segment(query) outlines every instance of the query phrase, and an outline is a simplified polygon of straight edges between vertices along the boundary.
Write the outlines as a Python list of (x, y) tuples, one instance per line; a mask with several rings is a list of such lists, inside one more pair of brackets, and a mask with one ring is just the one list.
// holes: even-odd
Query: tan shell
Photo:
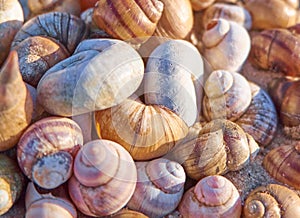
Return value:
[(18, 58), (16, 52), (11, 52), (1, 70), (0, 71), (0, 130), (1, 134), (0, 141), (0, 151), (6, 150), (16, 145), (19, 139), (24, 131), (31, 121), (33, 110), (33, 105), (32, 98), (25, 84), (22, 79), (19, 69)]
[(194, 11), (199, 11), (203, 10), (207, 8), (215, 2), (217, 0), (190, 0), (192, 7)]
[(149, 217), (139, 212), (131, 210), (126, 208), (121, 210), (115, 214), (110, 217), (113, 218), (147, 218)]
[(288, 188), (284, 186), (276, 184), (270, 184), (266, 186), (261, 186), (257, 188), (250, 193), (245, 201), (243, 212), (243, 217), (248, 218), (273, 217), (278, 217), (293, 218), (299, 216), (300, 212), (300, 198), (295, 192)]
[(146, 105), (140, 102), (131, 99), (127, 99), (115, 107), (100, 111), (95, 112), (95, 120), (99, 135), (103, 138), (118, 142), (120, 144), (126, 148), (135, 160), (147, 160), (159, 157), (167, 153), (175, 144), (179, 140), (186, 136), (188, 128), (184, 121), (174, 113), (167, 108), (157, 105)]

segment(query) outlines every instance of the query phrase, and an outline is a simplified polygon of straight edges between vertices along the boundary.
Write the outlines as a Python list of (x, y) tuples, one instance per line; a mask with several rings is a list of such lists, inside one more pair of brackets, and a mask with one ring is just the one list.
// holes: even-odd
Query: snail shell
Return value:
[(137, 176), (136, 167), (132, 158), (128, 152), (120, 145), (112, 141), (106, 140), (94, 140), (84, 145), (76, 156), (74, 163), (74, 174), (69, 181), (68, 185), (70, 197), (79, 210), (83, 213), (90, 216), (108, 216), (118, 211), (127, 204), (133, 194), (136, 186)]
[(288, 188), (284, 186), (276, 184), (267, 184), (269, 185), (259, 187), (254, 190), (250, 193), (245, 201), (243, 212), (243, 217), (248, 218), (276, 217), (293, 218), (299, 216), (300, 212), (300, 198), (295, 192)]
[(9, 53), (10, 47), (12, 42), (15, 35), (21, 27), (23, 23), (24, 20), (23, 11), (19, 1), (17, 0), (6, 0), (0, 2), (0, 56), (0, 67), (7, 57)]
[(137, 183), (136, 188), (132, 197), (127, 205), (131, 209), (139, 211), (145, 214), (150, 217), (162, 217), (166, 215), (175, 210), (179, 203), (183, 194), (184, 190), (184, 185), (186, 177), (184, 170), (179, 163), (162, 158), (158, 158), (160, 159), (155, 159), (148, 162), (136, 162), (137, 172)]
[(200, 11), (207, 8), (215, 2), (217, 0), (190, 0), (192, 7), (193, 10), (196, 11)]
[(267, 146), (271, 142), (274, 137), (276, 133), (277, 127), (278, 122), (276, 109), (272, 101), (267, 92), (262, 89), (257, 85), (253, 83), (249, 83), (251, 88), (252, 96), (251, 104), (246, 111), (239, 119), (235, 121), (244, 131), (252, 136), (259, 145), (263, 146)]
[(213, 119), (224, 118), (229, 120), (234, 121), (241, 117), (250, 105), (252, 96), (251, 95), (251, 89), (249, 84), (247, 80), (240, 74), (235, 72), (231, 72), (223, 70), (218, 70), (212, 72), (209, 76), (204, 85), (205, 95), (203, 98), (203, 114), (205, 118), (209, 121)]
[(300, 76), (300, 58), (298, 55), (300, 51), (300, 39), (299, 32), (297, 32), (297, 28), (300, 28), (300, 23), (288, 29), (275, 29), (265, 30), (259, 33), (252, 37), (252, 42), (251, 51), (249, 55), (249, 58), (254, 65), (266, 70), (270, 70), (276, 72), (281, 73), (281, 72), (288, 76), (297, 77), (295, 76)]
[(96, 25), (101, 29), (105, 30), (109, 34), (116, 38), (130, 41), (136, 43), (141, 43), (147, 40), (154, 33), (157, 23), (161, 17), (164, 5), (161, 1), (157, 0), (153, 0), (149, 1), (145, 0), (131, 0), (121, 1), (99, 0), (96, 4), (93, 14), (93, 19)]
[(25, 179), (16, 162), (14, 161), (10, 158), (3, 154), (0, 154), (0, 216), (6, 213), (13, 205), (19, 198), (21, 195), (22, 191), (25, 181)]
[(185, 137), (188, 132), (188, 128), (184, 121), (169, 109), (158, 105), (146, 105), (132, 99), (127, 99), (115, 107), (95, 112), (95, 120), (98, 132), (98, 133), (102, 138), (111, 140), (119, 143), (130, 153), (134, 160), (147, 160), (159, 157), (165, 154), (175, 145), (177, 141)]
[(241, 67), (248, 56), (250, 49), (251, 42), (247, 30), (243, 27), (235, 22), (225, 20), (225, 19), (220, 18), (218, 19), (214, 19), (209, 22), (203, 34), (202, 39), (204, 47), (204, 58), (208, 61), (214, 71), (219, 69), (231, 71), (238, 71)]
[(298, 143), (294, 145), (282, 145), (278, 147), (271, 150), (264, 158), (263, 162), (263, 166), (272, 177), (281, 182), (289, 185), (298, 189), (300, 189), (300, 142), (296, 142)]
[(234, 185), (230, 181), (224, 177), (216, 175), (208, 176), (200, 180), (195, 186), (191, 188), (185, 193), (179, 206), (179, 211), (183, 218), (187, 217), (192, 218), (218, 217), (223, 218), (229, 217), (234, 218), (239, 218), (241, 214), (242, 208), (241, 203), (241, 199), (238, 191)]
[(121, 102), (135, 92), (141, 83), (144, 75), (144, 64), (139, 54), (128, 44), (120, 40), (102, 39), (92, 39), (81, 42), (72, 56), (49, 69), (40, 81), (37, 88), (38, 96), (38, 100), (48, 113), (64, 116), (69, 116), (82, 114), (111, 107)]
[(149, 217), (139, 212), (131, 210), (126, 208), (121, 210), (115, 214), (110, 217), (113, 218), (147, 218)]
[(188, 126), (193, 125), (198, 115), (198, 104), (197, 100), (201, 98), (201, 96), (197, 96), (196, 88), (196, 84), (203, 75), (203, 62), (201, 56), (196, 48), (191, 44), (182, 40), (170, 40), (160, 45), (151, 53), (147, 62), (146, 71), (144, 78), (144, 86), (145, 104), (153, 104), (162, 105), (172, 110), (185, 121)]
[(18, 162), (20, 167), (25, 175), (39, 186), (48, 189), (52, 189), (57, 187), (68, 180), (72, 173), (73, 161), (73, 157), (79, 148), (83, 143), (83, 136), (80, 127), (75, 122), (67, 118), (53, 117), (49, 117), (38, 121), (31, 125), (24, 133), (20, 139), (18, 144), (17, 151)]
[(67, 199), (56, 197), (51, 194), (42, 194), (38, 193), (33, 183), (29, 181), (27, 188), (25, 198), (26, 212), (25, 217), (28, 218), (37, 218), (35, 217), (44, 218), (48, 218), (51, 213), (51, 217), (64, 218), (77, 218), (77, 213), (76, 209), (71, 202), (70, 203)]
[(31, 121), (33, 110), (33, 105), (32, 98), (22, 78), (19, 68), (17, 53), (13, 51), (9, 55), (5, 63), (0, 71), (0, 131), (1, 135), (0, 140), (0, 151), (7, 150), (15, 146), (24, 131)]

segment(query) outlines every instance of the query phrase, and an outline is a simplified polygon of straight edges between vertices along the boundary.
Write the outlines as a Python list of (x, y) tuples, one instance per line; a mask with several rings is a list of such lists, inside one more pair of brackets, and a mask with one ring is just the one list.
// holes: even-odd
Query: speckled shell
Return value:
[(94, 140), (84, 145), (78, 153), (74, 162), (74, 174), (68, 182), (69, 193), (71, 198), (78, 209), (83, 213), (87, 215), (96, 217), (103, 216), (107, 216), (117, 212), (125, 206), (132, 196), (136, 186), (137, 176), (136, 167), (132, 158), (128, 152), (120, 145), (112, 141), (106, 140)]
[(71, 176), (73, 164), (73, 158), (80, 147), (83, 143), (83, 136), (80, 127), (73, 121), (71, 119), (58, 117), (49, 117), (40, 120), (31, 125), (24, 133), (20, 139), (17, 148), (18, 163), (24, 174), (31, 180), (43, 188), (50, 189), (57, 187), (68, 180)]
[(289, 185), (298, 189), (300, 189), (300, 142), (294, 145), (282, 145), (278, 147), (271, 150), (264, 158), (263, 162), (263, 166), (272, 177), (281, 182)]
[(196, 11), (200, 11), (207, 8), (215, 2), (217, 0), (190, 0), (192, 7), (193, 10)]
[(235, 218), (240, 218), (242, 209), (241, 203), (241, 199), (238, 191), (234, 185), (230, 181), (224, 177), (216, 175), (212, 176), (209, 176), (202, 179), (195, 186), (191, 188), (185, 193), (181, 202), (179, 206), (179, 211), (183, 218), (187, 217), (192, 218), (202, 218), (211, 217), (228, 218), (226, 217)]
[(200, 106), (198, 100), (202, 98), (202, 96), (198, 96), (198, 89), (197, 84), (202, 77), (204, 73), (202, 57), (196, 48), (192, 44), (182, 40), (171, 40), (159, 45), (150, 55), (147, 62), (146, 71), (144, 78), (144, 88), (145, 104), (153, 104), (162, 105), (172, 110), (185, 121), (188, 126), (192, 126), (196, 120), (200, 110)]
[(267, 92), (262, 89), (257, 85), (253, 83), (249, 83), (251, 88), (252, 96), (251, 104), (246, 111), (239, 119), (235, 121), (238, 125), (242, 127), (245, 132), (251, 135), (260, 146), (267, 146), (271, 142), (274, 137), (276, 133), (278, 121), (276, 109), (270, 97)]
[(0, 202), (0, 216), (6, 213), (20, 197), (24, 186), (25, 180), (24, 176), (18, 166), (17, 163), (5, 155), (4, 154), (0, 154), (0, 197), (1, 195)]
[(300, 212), (300, 199), (298, 195), (292, 190), (284, 186), (276, 184), (270, 184), (266, 186), (261, 186), (257, 188), (250, 193), (245, 201), (243, 212), (243, 217), (247, 218), (270, 217), (276, 217), (293, 218), (299, 216)]
[(140, 43), (146, 41), (154, 33), (157, 23), (161, 17), (164, 8), (164, 4), (158, 0), (129, 0), (121, 1), (100, 0), (96, 4), (93, 14), (93, 19), (95, 23), (99, 28), (104, 30), (111, 35), (116, 38), (133, 42), (134, 43)]
[(19, 70), (18, 58), (16, 52), (11, 52), (3, 66), (0, 71), (0, 134), (1, 132), (0, 141), (0, 151), (9, 150), (7, 149), (11, 148), (16, 145), (19, 139), (24, 131), (31, 121), (33, 110), (33, 105), (32, 98), (24, 82), (23, 82), (21, 74)]
[(115, 107), (100, 111), (95, 112), (95, 120), (99, 135), (103, 138), (118, 142), (120, 144), (130, 153), (135, 160), (147, 160), (159, 157), (165, 154), (175, 145), (177, 141), (185, 137), (188, 132), (188, 128), (184, 121), (174, 113), (167, 108), (157, 105), (146, 105), (140, 102), (131, 99), (127, 99)]
[(108, 108), (120, 103), (135, 92), (141, 83), (144, 75), (144, 64), (139, 54), (128, 44), (120, 40), (106, 39), (92, 39), (81, 42), (72, 56), (49, 69), (39, 82), (37, 89), (38, 95), (38, 99), (42, 106), (50, 113), (63, 116), (72, 116)]
[(184, 170), (179, 163), (162, 158), (158, 158), (147, 162), (136, 162), (137, 170), (137, 183), (136, 188), (132, 197), (127, 205), (131, 209), (139, 211), (145, 214), (150, 217), (162, 217), (173, 211), (178, 205), (182, 197), (184, 190), (184, 185), (186, 177)]

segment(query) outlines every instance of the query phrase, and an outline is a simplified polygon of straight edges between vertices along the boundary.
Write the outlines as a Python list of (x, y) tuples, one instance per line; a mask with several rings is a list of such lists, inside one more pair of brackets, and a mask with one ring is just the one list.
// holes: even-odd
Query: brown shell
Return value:
[(272, 177), (279, 181), (295, 188), (300, 189), (300, 142), (293, 146), (291, 145), (282, 145), (278, 147), (271, 150), (265, 157), (263, 161), (263, 166)]
[(300, 199), (298, 195), (292, 190), (284, 186), (276, 184), (270, 184), (265, 186), (261, 186), (257, 188), (250, 193), (245, 201), (243, 211), (243, 217), (247, 218), (270, 217), (276, 217), (293, 218), (299, 216), (300, 212)]
[(157, 23), (161, 17), (164, 5), (161, 1), (157, 0), (126, 0), (120, 1), (100, 0), (96, 3), (93, 15), (93, 19), (96, 25), (101, 29), (105, 30), (109, 34), (116, 38), (129, 41), (136, 43), (140, 43), (146, 41), (154, 33)]
[(147, 105), (131, 99), (127, 99), (118, 105), (114, 107), (104, 110), (95, 112), (95, 120), (99, 135), (103, 138), (118, 142), (120, 144), (126, 148), (135, 160), (147, 160), (162, 156), (168, 152), (175, 144), (179, 140), (186, 136), (188, 128), (184, 121), (174, 113), (167, 108), (157, 105)]
[(300, 51), (300, 36), (298, 30), (296, 30), (300, 28), (300, 23), (288, 29), (277, 29), (265, 30), (259, 33), (252, 37), (251, 46), (251, 51), (249, 57), (252, 63), (257, 66), (263, 69), (270, 70), (276, 72), (281, 72), (288, 76), (300, 76), (300, 56), (298, 55)]
[(125, 209), (120, 210), (120, 211), (115, 214), (110, 217), (112, 218), (147, 218), (149, 217), (139, 212), (125, 208)]
[(207, 8), (215, 2), (217, 0), (190, 0), (192, 7), (193, 10), (195, 11), (199, 11), (203, 10)]

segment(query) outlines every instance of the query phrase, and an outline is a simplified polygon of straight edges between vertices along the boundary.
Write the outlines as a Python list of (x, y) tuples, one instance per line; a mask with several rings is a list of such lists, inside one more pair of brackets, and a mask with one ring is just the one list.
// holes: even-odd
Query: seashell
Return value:
[(196, 48), (192, 44), (182, 40), (170, 40), (160, 45), (151, 53), (147, 62), (146, 71), (144, 78), (144, 95), (146, 104), (153, 104), (162, 105), (170, 109), (183, 119), (188, 126), (192, 126), (195, 122), (198, 115), (199, 105), (198, 101), (203, 97), (198, 95), (197, 84), (203, 75), (203, 62), (200, 54)]
[(300, 51), (300, 36), (298, 31), (297, 33), (297, 28), (300, 28), (300, 23), (288, 29), (276, 29), (264, 30), (252, 37), (251, 50), (249, 57), (251, 63), (260, 68), (273, 71), (273, 72), (284, 73), (285, 75), (295, 77), (300, 76), (300, 66), (299, 68), (300, 57), (297, 56)]
[(99, 0), (95, 6), (93, 15), (93, 19), (97, 26), (115, 38), (133, 42), (134, 43), (141, 43), (146, 41), (149, 37), (153, 35), (158, 22), (162, 15), (164, 5), (161, 1), (157, 0), (145, 1), (147, 0), (133, 0), (119, 1)]
[(215, 3), (208, 7), (203, 13), (202, 22), (204, 27), (206, 27), (211, 20), (214, 19), (222, 18), (227, 20), (234, 21), (239, 24), (242, 25), (245, 29), (250, 30), (252, 26), (252, 19), (250, 13), (243, 7), (238, 5), (221, 3)]
[(223, 118), (234, 121), (243, 115), (249, 106), (251, 102), (251, 89), (249, 84), (247, 80), (239, 73), (222, 70), (212, 71), (205, 83), (204, 88), (205, 94), (203, 98), (203, 114), (206, 120), (210, 121), (214, 119)]
[(243, 217), (247, 218), (268, 217), (280, 217), (293, 218), (299, 216), (300, 212), (300, 198), (295, 192), (288, 188), (284, 186), (276, 184), (269, 184), (267, 185), (258, 187), (249, 194), (245, 202), (243, 209)]
[(32, 98), (25, 84), (22, 79), (19, 69), (17, 53), (15, 52), (11, 52), (8, 57), (0, 72), (0, 131), (1, 135), (0, 140), (0, 151), (7, 150), (15, 146), (24, 131), (31, 121), (33, 110), (33, 105)]
[(125, 206), (132, 196), (136, 186), (137, 176), (136, 167), (132, 158), (126, 150), (120, 145), (112, 141), (106, 140), (94, 140), (84, 145), (76, 156), (74, 163), (74, 174), (69, 181), (68, 185), (70, 196), (77, 208), (83, 213), (89, 216), (107, 216), (117, 212)]
[(73, 121), (71, 119), (58, 117), (49, 117), (40, 120), (29, 126), (20, 139), (17, 148), (17, 156), (19, 165), (24, 174), (31, 180), (38, 185), (46, 189), (52, 189), (57, 187), (68, 180), (71, 176), (73, 164), (73, 158), (79, 148), (83, 143), (83, 136), (80, 127)]
[(120, 103), (135, 92), (140, 85), (142, 81), (144, 73), (144, 64), (139, 54), (128, 44), (119, 40), (105, 39), (94, 39), (81, 42), (72, 56), (49, 69), (40, 81), (37, 88), (38, 96), (38, 100), (47, 112), (57, 115), (64, 116), (73, 116), (94, 111), (108, 108)]
[(0, 154), (0, 216), (6, 213), (20, 197), (22, 192), (25, 181), (25, 179), (17, 164), (17, 163), (7, 156), (3, 154)]
[(146, 105), (141, 102), (136, 101), (132, 99), (127, 99), (116, 106), (108, 109), (95, 112), (95, 124), (99, 135), (104, 139), (108, 139), (116, 142), (120, 144), (130, 153), (134, 160), (147, 160), (160, 157), (168, 152), (175, 145), (177, 141), (185, 137), (188, 132), (188, 128), (184, 121), (169, 109), (159, 105)]
[(228, 120), (217, 119), (205, 124), (200, 131), (197, 139), (191, 140), (182, 145), (182, 150), (188, 150), (192, 152), (188, 153), (184, 152), (180, 153), (180, 149), (177, 150), (178, 154), (173, 156), (181, 161), (187, 175), (191, 178), (197, 180), (210, 175), (222, 175), (230, 171), (238, 171), (249, 163), (250, 159), (254, 159), (259, 149), (258, 146), (251, 136), (247, 134), (236, 124)]
[(72, 203), (66, 199), (58, 197), (56, 197), (51, 194), (40, 194), (36, 189), (33, 183), (29, 181), (27, 188), (25, 198), (26, 212), (25, 216), (27, 217), (25, 218), (37, 218), (35, 217), (44, 218), (48, 218), (50, 213), (52, 217), (62, 218), (77, 218), (77, 213), (76, 209)]
[(200, 11), (205, 9), (212, 5), (216, 0), (190, 0), (192, 7), (193, 10), (196, 11)]
[(150, 217), (162, 217), (166, 215), (175, 210), (179, 203), (182, 197), (184, 190), (184, 185), (186, 177), (184, 170), (179, 163), (162, 158), (158, 158), (147, 162), (136, 162), (137, 172), (137, 183), (136, 188), (132, 197), (128, 203), (127, 206), (131, 209), (139, 211), (145, 214)]
[(278, 122), (276, 109), (270, 97), (267, 92), (262, 89), (257, 85), (253, 83), (249, 83), (251, 88), (252, 96), (252, 100), (250, 105), (245, 112), (239, 119), (235, 121), (244, 131), (252, 136), (259, 145), (263, 146), (267, 146), (271, 142), (274, 137), (276, 133), (277, 127)]
[(300, 143), (298, 142), (294, 145), (282, 145), (273, 149), (269, 152), (267, 154), (264, 158), (263, 162), (263, 166), (270, 175), (277, 180), (288, 185), (297, 188), (295, 189), (300, 189), (300, 165), (299, 167), (300, 159)]
[(83, 11), (81, 12), (88, 10), (86, 9), (94, 8), (96, 3), (99, 1), (97, 0), (80, 0), (81, 11)]
[(6, 0), (0, 2), (0, 56), (0, 67), (8, 56), (11, 44), (15, 35), (21, 27), (23, 24), (24, 20), (23, 11), (19, 1), (17, 0)]
[(190, 0), (160, 0), (164, 3), (164, 7), (161, 18), (159, 19), (154, 35), (156, 36), (169, 38), (174, 39), (184, 39), (189, 34), (192, 29), (194, 21), (193, 20), (193, 13), (191, 4)]
[(252, 29), (262, 29), (281, 28), (285, 28), (296, 24), (297, 20), (297, 10), (299, 6), (298, 0), (269, 0), (265, 1), (257, 0), (245, 0), (243, 2), (245, 8), (249, 11), (252, 16)]
[(212, 176), (208, 176), (200, 180), (195, 186), (191, 188), (185, 193), (179, 206), (179, 211), (183, 218), (187, 217), (192, 218), (218, 217), (222, 217), (240, 218), (242, 209), (241, 203), (241, 199), (238, 191), (234, 185), (230, 181), (224, 177), (216, 175)]
[(135, 211), (134, 211), (126, 208), (121, 210), (115, 214), (110, 217), (114, 218), (147, 218), (149, 217), (139, 212)]
[(211, 66), (212, 70), (219, 70), (238, 71), (241, 67), (247, 58), (250, 51), (250, 47), (251, 43), (250, 38), (246, 29), (240, 25), (235, 22), (229, 21), (220, 18), (218, 19), (214, 19), (209, 22), (203, 34), (202, 39), (204, 47), (204, 58), (208, 61)]

